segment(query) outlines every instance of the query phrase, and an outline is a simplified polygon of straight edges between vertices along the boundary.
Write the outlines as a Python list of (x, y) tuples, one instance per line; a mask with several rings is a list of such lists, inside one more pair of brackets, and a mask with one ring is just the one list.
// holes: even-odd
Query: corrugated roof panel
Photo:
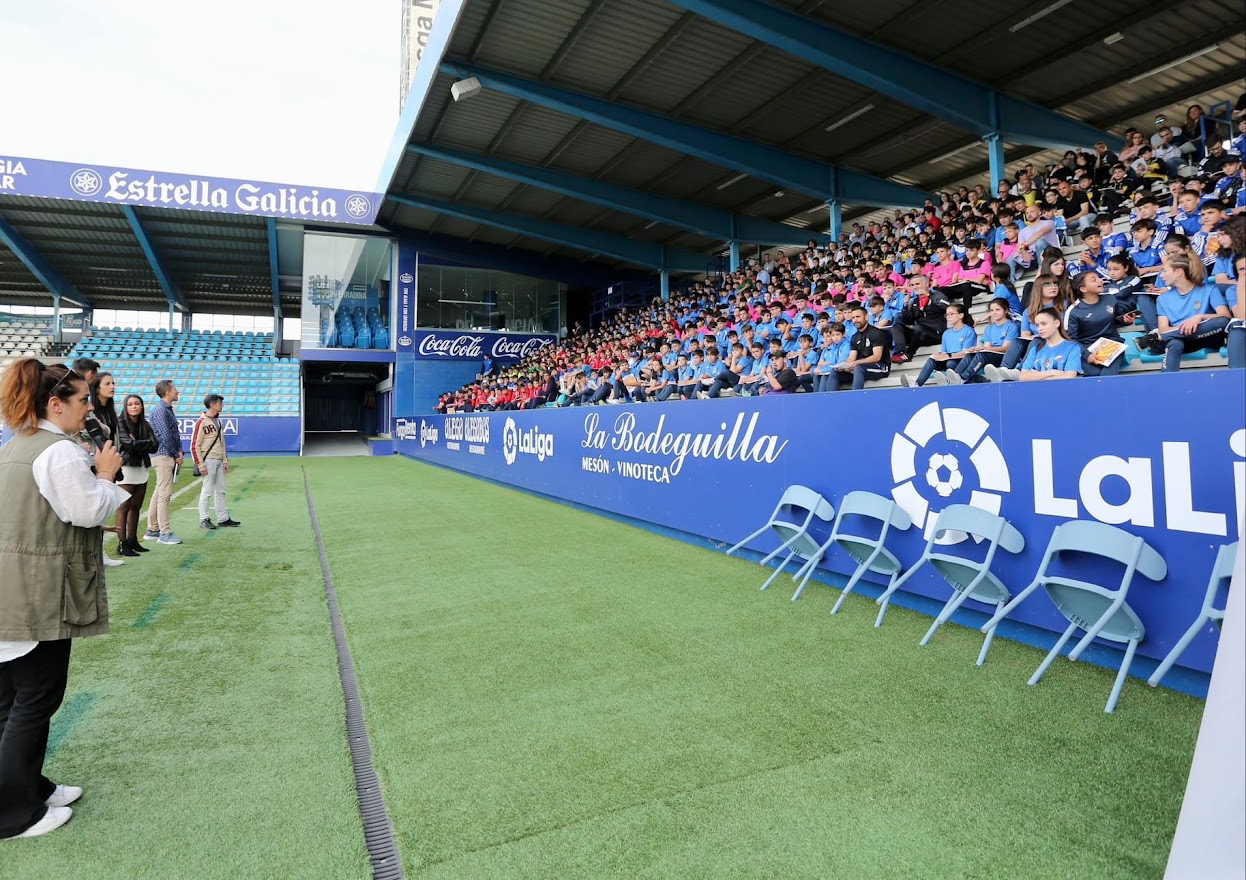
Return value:
[[(808, 15), (815, 18), (820, 18), (837, 27), (859, 34), (869, 34), (886, 24), (899, 14), (909, 11), (913, 4), (910, 0), (873, 0), (869, 3), (830, 3), (826, 1), (811, 3), (806, 0), (782, 0), (782, 4), (797, 11), (801, 8), (809, 8)], [(886, 39), (886, 35), (880, 35), (879, 39)]]
[(707, 81), (724, 74), (731, 59), (751, 44), (751, 39), (698, 18), (679, 35), (677, 39), (619, 94), (620, 101), (660, 112), (669, 111)]
[(442, 215), (438, 221), (436, 230), (437, 234), (450, 235), (465, 238), (469, 237), (479, 224), (471, 221), (448, 215)]
[(506, 132), (496, 139), (495, 149), (515, 157), (521, 161), (539, 163), (563, 141), (579, 121), (568, 115), (528, 103), (510, 124)]
[(623, 186), (640, 187), (649, 182), (662, 171), (683, 158), (683, 154), (645, 141), (637, 141), (627, 145), (626, 149), (616, 162), (612, 162), (608, 172), (604, 175), (604, 179)]
[(486, 22), (492, 8), (505, 0), (488, 0), (488, 2), (469, 2), (465, 4), (449, 43), (448, 52), (463, 57), (475, 42)]
[(537, 76), (553, 56), (589, 6), (590, 0), (541, 0), (540, 4), (518, 3), (502, 3), (490, 25), (489, 33), (483, 42), (477, 59), (482, 65), (499, 67), (524, 75)]
[(556, 193), (534, 187), (524, 187), (507, 202), (506, 208), (508, 212), (536, 217), (540, 217), (555, 209), (562, 202), (568, 198)]
[(452, 144), (483, 152), (510, 117), (520, 102), (493, 90), (483, 90), (480, 94), (463, 102), (450, 105), (440, 129), (438, 143)]
[(596, 125), (589, 125), (564, 149), (559, 152), (557, 158), (551, 165), (569, 173), (594, 176), (623, 150), (628, 149), (637, 141), (629, 135)]
[(471, 177), (470, 182), (460, 196), (463, 200), (477, 204), (486, 205), (498, 205), (511, 194), (520, 185), (513, 181), (483, 173), (478, 173)]
[(415, 174), (410, 188), (404, 191), (411, 194), (421, 194), (443, 199), (451, 198), (470, 173), (470, 169), (450, 163), (426, 157)]
[(773, 102), (785, 104), (790, 114), (796, 111), (783, 97), (799, 82), (814, 70), (812, 66), (793, 57), (774, 51), (759, 54), (748, 62), (723, 71), (698, 92), (695, 98), (680, 115), (682, 119), (718, 130), (728, 130), (736, 123), (746, 119), (747, 115)]
[(581, 90), (587, 90), (602, 82), (617, 83), (667, 32), (685, 12), (670, 4), (637, 4), (616, 1), (605, 4), (557, 69), (551, 81)]

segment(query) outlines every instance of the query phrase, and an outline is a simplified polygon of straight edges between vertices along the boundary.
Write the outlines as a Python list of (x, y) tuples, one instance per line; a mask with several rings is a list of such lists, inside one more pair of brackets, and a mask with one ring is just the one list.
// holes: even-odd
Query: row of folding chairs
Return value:
[[(787, 488), (769, 519), (762, 527), (726, 551), (731, 555), (769, 531), (780, 537), (781, 545), (761, 560), (762, 566), (787, 553), (760, 589), (765, 590), (795, 560), (801, 564), (791, 579), (799, 583), (792, 599), (797, 601), (820, 562), (837, 546), (857, 563), (830, 613), (838, 613), (846, 598), (868, 572), (887, 578), (887, 585), (876, 601), (880, 606), (874, 626), (881, 626), (893, 594), (928, 564), (953, 590), (920, 642), (924, 646), (965, 601), (971, 598), (996, 608), (993, 615), (980, 629), (986, 634), (976, 663), (983, 665), (999, 623), (1041, 586), (1069, 624), (1027, 683), (1036, 685), (1079, 628), (1084, 634), (1067, 656), (1075, 662), (1097, 637), (1125, 646), (1125, 653), (1104, 711), (1113, 713), (1138, 646), (1145, 636), (1145, 626), (1126, 600), (1136, 574), (1158, 582), (1168, 574), (1165, 560), (1143, 539), (1113, 526), (1091, 521), (1068, 521), (1055, 528), (1034, 579), (1015, 596), (991, 569), (999, 550), (1018, 555), (1026, 547), (1023, 535), (1003, 517), (967, 504), (950, 505), (940, 512), (920, 558), (908, 570), (886, 545), (888, 537), (913, 526), (908, 514), (890, 498), (863, 491), (848, 492), (838, 510), (817, 491), (800, 485)], [(1208, 622), (1221, 622), (1238, 544), (1220, 547), (1198, 616), (1147, 681), (1155, 687)], [(1106, 585), (1065, 575), (1069, 565), (1054, 565), (1062, 555), (1084, 554), (1124, 565), (1120, 584)], [(982, 560), (955, 552), (955, 548), (966, 535), (985, 544)], [(830, 536), (824, 542), (813, 534), (818, 522), (831, 526)]]

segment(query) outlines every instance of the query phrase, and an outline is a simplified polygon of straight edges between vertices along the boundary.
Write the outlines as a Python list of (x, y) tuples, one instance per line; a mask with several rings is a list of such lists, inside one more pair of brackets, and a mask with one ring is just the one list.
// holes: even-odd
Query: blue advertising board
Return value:
[[(284, 454), (300, 452), (301, 420), (299, 416), (222, 416), (223, 437), (231, 454)], [(177, 419), (184, 450), (188, 451), (196, 416), (184, 416)], [(11, 431), (5, 425), (0, 431), (0, 447), (11, 438)]]
[(68, 163), (37, 158), (0, 158), (0, 195), (20, 195), (107, 203), (137, 207), (155, 207), (303, 220), (366, 225), (373, 224), (383, 196), (378, 193), (135, 169), (102, 164)]
[[(938, 512), (948, 504), (967, 503), (1001, 514), (1023, 533), (1027, 545), (1021, 554), (999, 554), (994, 569), (1015, 593), (1031, 581), (1055, 526), (1072, 519), (1098, 520), (1142, 536), (1168, 561), (1169, 573), (1163, 582), (1136, 579), (1128, 598), (1148, 629), (1139, 653), (1161, 659), (1198, 614), (1217, 549), (1240, 535), (1246, 492), (1246, 371), (1203, 371), (1147, 377), (788, 396), (407, 418), (396, 422), (395, 451), (489, 479), (729, 545), (761, 527), (788, 485), (808, 485), (836, 505), (848, 491), (865, 490), (893, 498), (911, 517), (916, 527), (887, 540), (906, 567), (918, 559)], [(1040, 591), (1015, 610), (1013, 619), (1058, 633), (1068, 624)], [(1214, 638), (1199, 638), (1183, 656), (1182, 665), (1207, 673), (1214, 655)], [(933, 573), (908, 580), (906, 590), (944, 602), (948, 586)], [(841, 574), (856, 564), (834, 552), (823, 565)], [(768, 533), (751, 546), (764, 554), (778, 545)]]
[(416, 359), (431, 360), (469, 360), (480, 361), (487, 355), (497, 362), (517, 361), (556, 341), (556, 336), (549, 334), (524, 334), (482, 331), (465, 332), (452, 330), (419, 330), (412, 333), (414, 351)]

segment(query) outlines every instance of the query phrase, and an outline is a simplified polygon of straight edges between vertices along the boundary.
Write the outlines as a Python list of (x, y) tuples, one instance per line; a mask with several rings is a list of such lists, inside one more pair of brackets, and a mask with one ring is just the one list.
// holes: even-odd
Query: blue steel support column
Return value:
[(61, 297), (67, 302), (88, 309), (92, 307), (90, 302), (70, 283), (8, 222), (0, 217), (0, 239), (41, 283), (50, 294)]
[(734, 240), (729, 243), (730, 247), (730, 271), (733, 273), (739, 271), (741, 260), (741, 249), (740, 242)]
[(668, 302), (670, 298), (670, 279), (669, 270), (665, 269), (660, 269), (660, 282), (661, 298), (663, 302)]
[(275, 355), (279, 349), (282, 333), (282, 321), (279, 280), (278, 245), (276, 222), (275, 218), (267, 218), (266, 221), (269, 256), (269, 267), (274, 313), (274, 328), (273, 347)]
[(1001, 180), (1005, 180), (1005, 166), (1006, 162), (1003, 139), (999, 133), (995, 132), (987, 135), (984, 139), (988, 149), (988, 156), (992, 190), (992, 194), (996, 191)]
[(842, 204), (838, 199), (833, 199), (828, 202), (830, 231), (830, 236), (833, 247), (838, 244), (840, 234), (842, 230)]

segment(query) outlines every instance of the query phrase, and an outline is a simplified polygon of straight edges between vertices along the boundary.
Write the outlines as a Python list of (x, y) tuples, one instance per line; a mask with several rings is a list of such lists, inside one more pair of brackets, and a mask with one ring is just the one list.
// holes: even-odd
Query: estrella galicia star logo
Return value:
[(353, 194), (345, 200), (345, 211), (352, 217), (358, 219), (367, 216), (371, 210), (371, 204), (369, 199), (362, 195), (358, 194)]
[(97, 195), (103, 188), (103, 178), (98, 172), (89, 168), (80, 168), (71, 173), (69, 182), (71, 189), (79, 195), (86, 197)]

